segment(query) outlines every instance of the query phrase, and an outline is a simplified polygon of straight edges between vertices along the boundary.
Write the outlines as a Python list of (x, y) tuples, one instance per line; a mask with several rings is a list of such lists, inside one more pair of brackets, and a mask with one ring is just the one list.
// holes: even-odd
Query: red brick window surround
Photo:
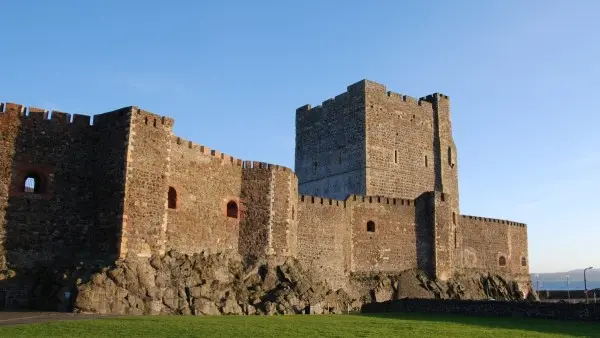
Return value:
[(229, 201), (227, 204), (227, 217), (230, 218), (238, 218), (238, 206), (236, 202), (234, 201)]
[(375, 223), (372, 221), (368, 221), (367, 224), (367, 232), (375, 232)]

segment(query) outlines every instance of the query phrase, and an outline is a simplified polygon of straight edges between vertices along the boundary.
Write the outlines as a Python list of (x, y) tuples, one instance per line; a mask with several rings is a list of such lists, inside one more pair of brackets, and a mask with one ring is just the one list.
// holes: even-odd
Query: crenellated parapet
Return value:
[(204, 145), (199, 144), (177, 136), (172, 136), (171, 141), (172, 145), (183, 148), (199, 155), (209, 157), (213, 160), (218, 161), (225, 165), (230, 165), (240, 167), (243, 169), (268, 169), (276, 171), (281, 171), (293, 173), (293, 170), (287, 167), (258, 161), (249, 161), (240, 159)]
[(306, 117), (317, 116), (327, 109), (347, 102), (351, 97), (359, 95), (364, 95), (365, 92), (383, 97), (390, 102), (400, 104), (407, 106), (416, 107), (429, 112), (433, 110), (433, 103), (437, 100), (449, 100), (448, 96), (440, 93), (436, 93), (418, 98), (403, 94), (387, 90), (386, 86), (369, 80), (363, 80), (347, 87), (347, 91), (336, 96), (323, 101), (321, 105), (313, 107), (309, 104), (304, 105), (296, 109), (297, 116)]
[(377, 196), (349, 195), (345, 200), (341, 200), (309, 195), (299, 194), (299, 203), (315, 204), (326, 205), (345, 208), (349, 205), (355, 203), (360, 203), (377, 204), (401, 207), (414, 207), (416, 204), (416, 200), (411, 199), (393, 198)]
[(241, 167), (243, 166), (243, 160), (234, 157), (216, 150), (210, 148), (210, 147), (193, 142), (182, 138), (177, 136), (172, 136), (171, 142), (174, 147), (180, 147), (183, 149), (187, 150), (193, 154), (209, 157), (213, 160), (222, 162), (223, 164)]
[(448, 96), (440, 94), (432, 94), (424, 97), (418, 98), (403, 94), (391, 91), (388, 91), (385, 85), (369, 80), (363, 80), (348, 87), (348, 91), (355, 91), (359, 88), (364, 88), (370, 94), (376, 95), (381, 98), (385, 98), (388, 102), (405, 105), (405, 106), (418, 107), (426, 111), (431, 111), (433, 102), (432, 98), (436, 95), (448, 99)]
[(77, 114), (72, 114), (55, 110), (47, 110), (42, 108), (32, 107), (27, 107), (23, 105), (14, 103), (0, 103), (0, 116), (5, 114), (7, 116), (16, 116), (20, 118), (24, 121), (30, 120), (37, 121), (48, 121), (48, 123), (53, 123), (57, 124), (70, 125), (78, 127), (86, 127), (91, 126), (91, 118), (89, 115)]
[(449, 101), (450, 99), (448, 96), (440, 93), (434, 93), (429, 95), (428, 95), (419, 99), (420, 100), (421, 100), (433, 103), (434, 102), (438, 101), (443, 100)]
[(401, 206), (411, 207), (409, 206), (415, 207), (416, 201), (412, 199), (395, 198), (391, 198), (380, 196), (372, 196), (354, 195), (350, 195), (347, 200), (358, 201), (358, 202), (369, 203), (384, 204), (398, 206), (403, 207)]
[(462, 218), (472, 220), (488, 223), (506, 224), (507, 225), (523, 228), (526, 228), (527, 226), (526, 224), (507, 220), (491, 218), (467, 215), (461, 215)]
[(254, 161), (243, 161), (243, 168), (246, 169), (269, 169), (275, 171), (281, 171), (286, 172), (293, 173), (293, 170), (287, 167), (268, 163), (264, 162)]
[(132, 106), (131, 109), (137, 121), (143, 121), (144, 125), (147, 126), (157, 128), (172, 129), (174, 123), (174, 119), (169, 117), (165, 116), (158, 115), (148, 111), (143, 110), (136, 106)]
[(346, 208), (347, 206), (346, 201), (342, 200), (337, 200), (328, 198), (318, 197), (307, 195), (299, 195), (298, 203), (313, 204), (315, 204), (326, 205), (334, 207), (339, 207)]

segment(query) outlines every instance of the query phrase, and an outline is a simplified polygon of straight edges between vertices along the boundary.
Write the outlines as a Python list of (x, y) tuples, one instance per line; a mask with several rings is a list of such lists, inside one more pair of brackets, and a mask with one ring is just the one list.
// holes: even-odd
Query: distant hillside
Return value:
[[(539, 276), (539, 280), (543, 282), (546, 281), (566, 281), (567, 277), (565, 276), (569, 275), (569, 281), (583, 281), (583, 269), (578, 269), (566, 272), (546, 273), (532, 273), (531, 276), (532, 281), (538, 280), (538, 274)], [(587, 281), (600, 281), (600, 269), (593, 269), (586, 272)]]

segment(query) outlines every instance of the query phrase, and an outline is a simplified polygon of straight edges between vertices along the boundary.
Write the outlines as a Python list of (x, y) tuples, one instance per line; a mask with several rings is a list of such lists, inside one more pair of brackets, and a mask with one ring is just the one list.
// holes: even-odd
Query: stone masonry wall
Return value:
[(350, 234), (351, 212), (345, 201), (341, 201), (318, 197), (301, 195), (298, 204), (298, 259), (306, 268), (316, 273), (318, 277), (324, 279), (334, 289), (345, 286), (347, 273), (350, 269), (349, 258), (351, 254), (350, 238), (346, 235)]
[(273, 173), (265, 163), (246, 161), (242, 173), (242, 177), (241, 198), (244, 215), (240, 223), (239, 240), (238, 248), (241, 255), (246, 259), (250, 261), (263, 258), (272, 250), (272, 206), (274, 201), (273, 188), (274, 182)]
[(457, 149), (453, 139), (451, 121), (450, 102), (448, 96), (437, 93), (426, 97), (423, 99), (431, 102), (434, 110), (434, 150), (436, 154), (434, 163), (438, 182), (436, 182), (436, 190), (441, 191), (450, 196), (450, 200), (453, 211), (459, 213), (458, 166)]
[(127, 156), (127, 150), (129, 141), (131, 114), (131, 108), (127, 107), (103, 114), (95, 115), (93, 123), (94, 135), (94, 142), (92, 147), (95, 158), (92, 163), (94, 200), (102, 203), (94, 203), (95, 222), (90, 229), (90, 237), (94, 239), (92, 243), (97, 249), (105, 252), (111, 256), (116, 256), (120, 247), (123, 222), (123, 218)]
[[(451, 272), (453, 266), (461, 266), (463, 257), (459, 254), (462, 241), (460, 226), (460, 219), (458, 179), (458, 164), (456, 147), (453, 140), (450, 115), (450, 105), (449, 98), (445, 95), (437, 93), (428, 96), (424, 99), (432, 103), (434, 110), (434, 141), (436, 190), (443, 193), (441, 202), (436, 210), (437, 225), (436, 232), (437, 241), (441, 244), (436, 247), (436, 257), (444, 257), (445, 271), (446, 278)], [(439, 259), (437, 264), (441, 263)]]
[(319, 106), (312, 108), (309, 104), (296, 110), (296, 151), (295, 169), (299, 179), (299, 193), (338, 199), (344, 199), (351, 194), (365, 194), (365, 122), (363, 86), (363, 81), (356, 84), (349, 86), (346, 92), (324, 102)]
[(227, 204), (231, 201), (235, 202), (239, 210), (242, 181), (242, 161), (232, 157), (174, 136), (171, 141), (171, 160), (168, 184), (176, 191), (176, 204), (174, 209), (168, 208), (167, 243), (167, 250), (174, 249), (180, 252), (190, 254), (202, 251), (214, 252), (238, 249), (239, 225), (241, 214), (238, 209), (238, 218), (227, 216)]
[(158, 116), (132, 106), (131, 130), (130, 134), (127, 161), (126, 193), (124, 201), (124, 219), (120, 254), (122, 258), (128, 254), (147, 257), (154, 253), (163, 253), (165, 249), (166, 236), (168, 180), (173, 119)]
[[(460, 223), (463, 234), (463, 263), (465, 268), (475, 268), (515, 275), (528, 274), (528, 260), (526, 246), (527, 237), (526, 234), (526, 225), (510, 221), (462, 215)], [(506, 266), (500, 266), (500, 256), (505, 258), (506, 262)], [(526, 261), (526, 267), (521, 266), (521, 259), (524, 257)]]
[(567, 320), (582, 321), (600, 321), (600, 304), (572, 303), (528, 302), (475, 300), (421, 299), (405, 298), (376, 303), (364, 304), (360, 311), (364, 313), (390, 313), (413, 312), (424, 314), (438, 313), (482, 317), (506, 317), (514, 319), (523, 318), (538, 318), (552, 325), (562, 325), (558, 322), (547, 322), (551, 319), (563, 321)]
[(298, 200), (298, 181), (296, 176), (290, 169), (282, 167), (272, 167), (273, 177), (274, 182), (273, 187), (272, 221), (271, 232), (271, 237), (272, 247), (271, 254), (281, 258), (283, 261), (287, 256), (297, 256), (297, 227), (298, 223), (296, 211)]
[(6, 249), (7, 239), (8, 226), (7, 221), (12, 217), (7, 215), (7, 211), (9, 200), (9, 191), (12, 186), (12, 175), (13, 161), (16, 151), (15, 147), (21, 123), (21, 113), (22, 107), (14, 105), (7, 105), (0, 102), (0, 224), (1, 226), (0, 233), (2, 261), (0, 263), (0, 268), (5, 269), (7, 264), (6, 260), (7, 248)]
[[(1, 129), (10, 128), (7, 132), (9, 138), (6, 146), (13, 147), (12, 157), (5, 160), (10, 161), (7, 202), (3, 222), (3, 244), (6, 251), (6, 258), (11, 268), (30, 268), (36, 263), (42, 263), (50, 261), (57, 256), (68, 256), (91, 245), (87, 230), (92, 224), (93, 213), (89, 212), (92, 189), (87, 181), (89, 157), (90, 129), (89, 124), (70, 123), (70, 114), (52, 111), (51, 120), (44, 109), (29, 108), (26, 116), (24, 107), (8, 104), (2, 118)], [(38, 179), (39, 191), (33, 193), (24, 191), (24, 183), (28, 175), (36, 175)]]
[[(417, 258), (415, 204), (414, 200), (377, 197), (354, 196), (350, 197), (349, 203), (352, 213), (352, 272), (376, 272), (401, 271), (417, 267)], [(374, 221), (374, 231), (370, 232), (366, 223)]]
[[(114, 136), (123, 130), (115, 125), (105, 128), (104, 120), (119, 120), (118, 113), (107, 113), (99, 118), (96, 126), (90, 126), (90, 117), (77, 114), (73, 115), (31, 107), (27, 109), (17, 104), (6, 104), (0, 111), (0, 131), (2, 143), (1, 164), (3, 168), (0, 186), (0, 207), (4, 256), (11, 268), (19, 269), (31, 267), (37, 263), (44, 263), (58, 257), (65, 259), (88, 256), (100, 257), (105, 254), (115, 256), (118, 231), (118, 223), (111, 219), (109, 224), (103, 221), (105, 216), (97, 202), (101, 200), (112, 207), (115, 200), (96, 187), (100, 181), (107, 186), (120, 178), (118, 174), (104, 181), (101, 174), (98, 178), (99, 168), (104, 168), (106, 152), (97, 152), (95, 148), (105, 146), (106, 135)], [(36, 177), (38, 191), (26, 192), (23, 187), (27, 177)], [(125, 148), (125, 139), (116, 137), (116, 142), (121, 145), (112, 148), (114, 154)], [(116, 156), (112, 159), (124, 164), (123, 157)]]
[(526, 224), (514, 223), (509, 226), (510, 250), (511, 256), (507, 263), (510, 265), (512, 274), (527, 280), (530, 278), (529, 273), (528, 243), (527, 229)]
[(401, 198), (417, 198), (421, 193), (434, 190), (433, 108), (431, 103), (423, 100), (418, 100), (408, 96), (387, 91), (385, 86), (368, 80), (365, 87), (366, 105), (366, 143), (367, 155), (366, 194), (374, 196), (385, 196)]
[(434, 218), (435, 222), (434, 229), (435, 250), (434, 254), (435, 262), (435, 274), (441, 280), (446, 280), (452, 277), (453, 272), (456, 268), (455, 261), (456, 253), (458, 246), (458, 238), (456, 235), (456, 223), (458, 215), (454, 212), (452, 196), (437, 191), (428, 194), (434, 201), (435, 206), (434, 213)]

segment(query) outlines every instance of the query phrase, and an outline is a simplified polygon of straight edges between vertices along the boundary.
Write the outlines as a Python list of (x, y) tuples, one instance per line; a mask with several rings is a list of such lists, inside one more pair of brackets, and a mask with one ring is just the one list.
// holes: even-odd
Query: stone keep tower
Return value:
[(313, 108), (308, 104), (296, 110), (296, 135), (295, 168), (299, 181), (299, 193), (344, 200), (351, 194), (417, 199), (428, 202), (430, 217), (423, 221), (432, 230), (435, 252), (433, 269), (438, 276), (447, 275), (458, 262), (455, 252), (459, 252), (460, 236), (458, 229), (459, 202), (457, 152), (452, 135), (449, 97), (437, 93), (418, 99), (388, 91), (384, 85), (367, 80), (363, 80), (347, 87), (347, 91)]
[(296, 111), (296, 148), (295, 169), (299, 179), (300, 193), (344, 200), (350, 194), (404, 198), (416, 198), (424, 192), (433, 191), (443, 192), (458, 201), (458, 170), (455, 145), (452, 137), (449, 98), (441, 94), (434, 94), (418, 99), (387, 91), (385, 86), (368, 80), (363, 80), (348, 87), (347, 92), (325, 101), (322, 105), (312, 108), (307, 104)]

